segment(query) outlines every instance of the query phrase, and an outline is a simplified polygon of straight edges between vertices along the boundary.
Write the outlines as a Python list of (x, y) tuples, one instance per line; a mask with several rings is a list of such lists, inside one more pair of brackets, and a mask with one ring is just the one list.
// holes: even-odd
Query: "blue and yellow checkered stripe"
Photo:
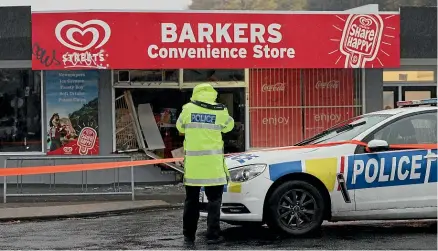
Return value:
[(333, 157), (331, 158), (313, 159), (294, 161), (273, 164), (269, 166), (269, 173), (271, 181), (275, 181), (281, 177), (288, 174), (304, 172), (312, 175), (319, 179), (327, 188), (329, 192), (333, 191), (335, 187), (337, 169), (338, 171), (339, 162), (337, 157)]
[[(338, 157), (332, 157), (330, 158), (313, 159), (294, 161), (273, 164), (269, 165), (269, 173), (270, 179), (274, 182), (285, 175), (293, 173), (299, 173), (304, 172), (312, 175), (317, 178), (325, 185), (329, 192), (333, 191), (335, 189), (336, 181), (336, 174), (340, 165)], [(242, 193), (242, 183), (234, 183), (232, 182), (224, 186), (224, 192), (233, 193)], [(205, 191), (203, 186), (200, 191)]]

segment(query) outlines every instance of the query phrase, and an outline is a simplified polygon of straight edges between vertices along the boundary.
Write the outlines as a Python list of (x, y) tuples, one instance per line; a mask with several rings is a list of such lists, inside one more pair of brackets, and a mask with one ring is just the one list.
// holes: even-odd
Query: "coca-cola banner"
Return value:
[(32, 69), (37, 70), (91, 69), (173, 69), (184, 68), (188, 69), (205, 68), (227, 69), (244, 68), (398, 68), (400, 64), (400, 18), (398, 14), (349, 14), (344, 12), (325, 14), (307, 13), (251, 13), (218, 12), (205, 13), (171, 12), (59, 12), (55, 13), (32, 13)]
[(357, 115), (354, 111), (361, 108), (347, 107), (328, 107), (326, 108), (304, 108), (303, 110), (305, 119), (304, 124), (305, 128), (304, 133), (304, 138), (308, 138), (313, 136), (347, 119), (349, 119)]
[[(350, 69), (305, 69), (301, 70), (293, 69), (251, 69), (249, 85), (250, 95), (250, 123), (251, 147), (278, 147), (292, 145), (304, 139), (312, 136), (344, 120), (355, 116), (354, 112), (361, 111), (360, 106), (355, 105), (355, 91), (359, 85), (355, 85), (354, 70)], [(293, 122), (289, 119), (293, 117)]]
[(354, 71), (351, 69), (307, 69), (303, 70), (304, 94), (304, 106), (350, 106), (354, 105)]
[(250, 109), (250, 143), (251, 147), (272, 147), (292, 145), (302, 139), (302, 132), (303, 126), (301, 109), (297, 108), (262, 108), (258, 109)]
[(292, 69), (255, 69), (250, 71), (250, 107), (273, 107), (296, 106), (301, 106), (300, 81), (300, 70)]

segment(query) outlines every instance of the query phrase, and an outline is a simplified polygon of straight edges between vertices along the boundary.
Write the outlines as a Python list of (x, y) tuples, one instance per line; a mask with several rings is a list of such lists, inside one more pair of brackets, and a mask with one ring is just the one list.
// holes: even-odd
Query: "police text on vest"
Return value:
[(215, 124), (216, 120), (216, 115), (210, 114), (192, 113), (191, 116), (191, 122), (194, 123), (200, 123)]

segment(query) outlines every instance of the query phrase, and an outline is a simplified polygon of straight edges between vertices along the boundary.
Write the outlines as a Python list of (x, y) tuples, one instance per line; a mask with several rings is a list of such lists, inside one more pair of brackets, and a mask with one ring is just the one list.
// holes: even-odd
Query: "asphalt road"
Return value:
[[(80, 218), (46, 221), (14, 222), (0, 224), (0, 249), (20, 249), (24, 250), (49, 249), (171, 249), (186, 249), (190, 247), (184, 246), (181, 231), (182, 210), (167, 210), (93, 218)], [(436, 221), (371, 222), (326, 224), (317, 235), (304, 238), (278, 238), (265, 227), (248, 229), (223, 224), (223, 232), (226, 242), (221, 244), (208, 246), (205, 242), (204, 236), (206, 228), (206, 222), (201, 219), (195, 249), (244, 249), (248, 250), (259, 249), (326, 249), (362, 249), (374, 250), (379, 249), (408, 249), (437, 250), (437, 228)]]

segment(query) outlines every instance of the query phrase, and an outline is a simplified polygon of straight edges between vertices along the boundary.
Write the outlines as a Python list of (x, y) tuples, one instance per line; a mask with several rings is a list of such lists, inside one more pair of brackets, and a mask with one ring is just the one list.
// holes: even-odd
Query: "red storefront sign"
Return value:
[(32, 13), (32, 39), (33, 47), (32, 68), (36, 70), (65, 69), (122, 69), (229, 68), (383, 68), (400, 67), (400, 20), (399, 15), (325, 14), (273, 14), (251, 13), (188, 13), (80, 12), (78, 13)]

